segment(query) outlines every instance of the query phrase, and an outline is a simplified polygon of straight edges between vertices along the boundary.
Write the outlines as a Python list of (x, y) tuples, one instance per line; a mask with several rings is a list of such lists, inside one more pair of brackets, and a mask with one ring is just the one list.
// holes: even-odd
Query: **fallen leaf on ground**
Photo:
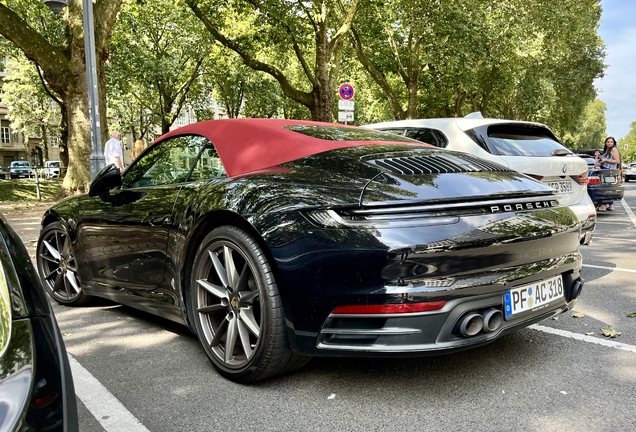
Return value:
[(552, 317), (553, 320), (557, 320), (560, 318), (557, 316)]
[(586, 332), (588, 333), (584, 333), (589, 336), (591, 335), (594, 335), (594, 332)]
[(578, 318), (582, 318), (586, 316), (582, 313), (578, 312), (574, 312), (572, 315), (572, 317)]
[(613, 327), (609, 326), (605, 327), (600, 330), (602, 331), (604, 336), (611, 338), (615, 338), (621, 335), (622, 333), (618, 331), (616, 331)]
[(636, 317), (636, 312), (631, 312), (633, 313), (629, 313), (628, 312), (627, 317), (632, 318)]

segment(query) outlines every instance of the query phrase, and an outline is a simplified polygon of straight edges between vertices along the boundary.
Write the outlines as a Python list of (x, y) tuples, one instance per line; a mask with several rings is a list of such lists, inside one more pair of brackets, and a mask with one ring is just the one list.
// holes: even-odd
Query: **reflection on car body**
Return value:
[[(486, 344), (506, 333), (568, 310), (581, 292), (579, 240), (581, 224), (552, 188), (503, 166), (467, 154), (443, 150), (390, 134), (349, 126), (276, 119), (233, 119), (202, 122), (180, 128), (159, 138), (121, 175), (112, 165), (104, 168), (92, 182), (89, 194), (58, 201), (44, 216), (36, 253), (41, 278), (52, 298), (64, 305), (83, 305), (93, 296), (105, 297), (187, 325), (196, 333), (206, 354), (223, 377), (247, 383), (301, 367), (313, 356), (396, 356), (438, 354)], [(563, 287), (562, 292), (537, 306), (518, 308), (504, 299), (518, 288), (551, 282)]]

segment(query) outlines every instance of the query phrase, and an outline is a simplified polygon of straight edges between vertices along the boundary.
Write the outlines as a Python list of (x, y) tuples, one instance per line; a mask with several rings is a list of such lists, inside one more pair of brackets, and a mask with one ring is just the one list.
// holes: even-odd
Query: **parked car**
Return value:
[(58, 160), (49, 160), (51, 161), (46, 161), (44, 164), (44, 175), (46, 178), (50, 178), (59, 177), (60, 175), (60, 161)]
[(6, 222), (0, 215), (0, 431), (79, 431), (75, 395), (69, 362), (62, 337), (48, 299), (22, 242)]
[(625, 182), (629, 182), (631, 180), (636, 179), (636, 163), (630, 163), (627, 167), (624, 172), (624, 178)]
[(540, 123), (482, 118), (478, 112), (463, 118), (447, 118), (408, 120), (371, 124), (364, 127), (394, 133), (398, 135), (412, 138), (446, 149), (465, 152), (502, 165), (528, 175), (554, 188), (561, 197), (561, 203), (568, 205), (582, 222), (581, 243), (588, 244), (591, 240), (596, 223), (596, 214), (595, 207), (587, 193), (587, 168), (584, 162), (563, 146), (548, 127)]
[(622, 183), (622, 169), (603, 169), (596, 167), (596, 160), (587, 154), (578, 154), (584, 160), (585, 160), (588, 166), (588, 183), (587, 190), (592, 202), (597, 206), (603, 203), (620, 200), (624, 195), (624, 187)]
[(353, 126), (280, 119), (228, 119), (193, 123), (163, 135), (122, 173), (109, 164), (94, 177), (88, 193), (61, 200), (45, 213), (37, 246), (37, 264), (44, 285), (53, 299), (69, 307), (87, 303), (91, 296), (104, 297), (190, 326), (214, 366), (225, 377), (240, 382), (250, 382), (300, 367), (313, 356), (402, 356), (446, 353), (486, 344), (509, 332), (569, 310), (581, 292), (579, 237), (581, 224), (569, 207), (562, 205), (553, 188), (503, 166), (467, 154), (438, 149), (407, 138)]
[(31, 177), (34, 175), (32, 167), (30, 161), (19, 160), (17, 161), (12, 161), (9, 168), (10, 172), (10, 178)]

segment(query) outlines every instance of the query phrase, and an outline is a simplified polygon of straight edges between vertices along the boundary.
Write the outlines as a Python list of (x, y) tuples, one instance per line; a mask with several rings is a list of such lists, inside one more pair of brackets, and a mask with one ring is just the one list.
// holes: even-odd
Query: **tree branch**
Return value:
[[(29, 59), (40, 65), (48, 81), (53, 87), (57, 93), (64, 94), (68, 81), (72, 76), (69, 60), (61, 50), (51, 44), (18, 15), (2, 3), (0, 3), (0, 33), (8, 40), (15, 44), (25, 55)], [(61, 83), (58, 85), (53, 85), (53, 81)]]
[(224, 36), (198, 7), (197, 0), (185, 0), (196, 16), (200, 19), (211, 34), (213, 38), (226, 47), (236, 52), (242, 59), (245, 64), (252, 69), (264, 72), (275, 78), (279, 83), (284, 94), (297, 102), (309, 107), (313, 102), (312, 93), (303, 92), (293, 87), (284, 74), (278, 68), (257, 60), (241, 46), (236, 42)]
[(402, 108), (398, 98), (393, 91), (384, 73), (377, 68), (374, 64), (366, 55), (363, 50), (360, 36), (355, 27), (351, 27), (350, 37), (354, 50), (359, 61), (379, 86), (386, 97), (392, 110), (395, 119), (404, 119), (406, 114)]

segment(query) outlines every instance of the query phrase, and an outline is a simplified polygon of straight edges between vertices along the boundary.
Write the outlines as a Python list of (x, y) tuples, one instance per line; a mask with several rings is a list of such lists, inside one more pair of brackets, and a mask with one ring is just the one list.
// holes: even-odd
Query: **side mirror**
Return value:
[(89, 197), (99, 196), (103, 198), (108, 196), (110, 190), (117, 187), (121, 186), (122, 182), (121, 174), (118, 168), (113, 164), (109, 164), (102, 169), (95, 177), (91, 183), (89, 189)]

